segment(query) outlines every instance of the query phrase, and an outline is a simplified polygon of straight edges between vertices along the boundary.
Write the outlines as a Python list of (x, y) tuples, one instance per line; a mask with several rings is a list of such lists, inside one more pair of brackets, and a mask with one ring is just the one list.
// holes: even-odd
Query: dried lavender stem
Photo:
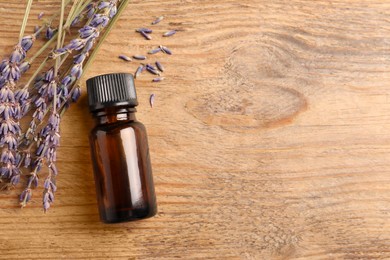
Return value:
[[(61, 46), (62, 41), (61, 37), (66, 35), (62, 35), (63, 29), (64, 18), (65, 6), (65, 0), (61, 0), (61, 10), (59, 26), (58, 32), (57, 43), (56, 49), (59, 49)], [(56, 113), (57, 103), (57, 84), (54, 84), (53, 109), (53, 113)], [(55, 80), (57, 76), (60, 63), (60, 57), (57, 57), (55, 61), (54, 72), (54, 74)]]
[(25, 30), (27, 23), (27, 22), (31, 8), (33, 0), (28, 0), (27, 6), (25, 12), (25, 13), (22, 24), (20, 31), (19, 38), (19, 42), (21, 41), (24, 35)]

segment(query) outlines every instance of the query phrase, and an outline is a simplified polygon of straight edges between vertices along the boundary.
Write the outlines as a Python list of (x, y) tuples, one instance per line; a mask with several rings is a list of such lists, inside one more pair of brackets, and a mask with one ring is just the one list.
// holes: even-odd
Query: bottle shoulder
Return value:
[(134, 120), (131, 121), (118, 121), (113, 123), (99, 124), (94, 127), (91, 131), (91, 135), (96, 134), (100, 132), (108, 133), (112, 132), (113, 133), (118, 132), (123, 129), (129, 128), (133, 128), (136, 132), (143, 131), (145, 131), (145, 127), (141, 122)]

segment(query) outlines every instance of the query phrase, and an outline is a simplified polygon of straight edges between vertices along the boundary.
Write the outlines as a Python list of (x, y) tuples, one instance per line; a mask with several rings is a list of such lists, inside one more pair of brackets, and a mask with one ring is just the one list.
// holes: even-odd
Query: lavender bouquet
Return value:
[[(0, 146), (1, 150), (0, 161), (0, 181), (2, 189), (10, 189), (21, 183), (21, 178), (26, 178), (26, 185), (20, 195), (20, 204), (24, 208), (32, 197), (33, 189), (37, 187), (42, 179), (44, 190), (42, 200), (43, 210), (47, 211), (53, 202), (56, 189), (56, 178), (58, 171), (55, 163), (57, 149), (60, 143), (60, 126), (61, 118), (72, 102), (76, 102), (80, 96), (81, 92), (79, 81), (83, 73), (87, 69), (100, 45), (111, 29), (127, 4), (129, 0), (111, 0), (107, 1), (99, 0), (61, 0), (61, 7), (58, 13), (43, 22), (41, 26), (37, 26), (32, 34), (25, 36), (25, 30), (33, 0), (28, 0), (25, 13), (20, 32), (19, 39), (9, 57), (0, 63)], [(42, 62), (35, 70), (29, 78), (24, 78), (25, 73), (35, 64), (38, 57), (44, 57)], [(37, 50), (33, 51), (34, 43), (43, 33), (46, 41), (44, 45)], [(48, 174), (44, 177), (41, 171), (43, 167), (48, 167)], [(71, 32), (81, 27), (75, 36)], [(42, 12), (38, 18), (44, 17)]]

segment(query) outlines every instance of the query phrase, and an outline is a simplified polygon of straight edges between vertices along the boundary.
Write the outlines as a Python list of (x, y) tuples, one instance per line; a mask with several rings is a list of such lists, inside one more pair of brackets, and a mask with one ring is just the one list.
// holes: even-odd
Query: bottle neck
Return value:
[(106, 108), (92, 113), (95, 118), (96, 125), (97, 124), (108, 124), (120, 122), (132, 121), (136, 121), (136, 117), (135, 115), (136, 109), (133, 107), (109, 107), (111, 108)]

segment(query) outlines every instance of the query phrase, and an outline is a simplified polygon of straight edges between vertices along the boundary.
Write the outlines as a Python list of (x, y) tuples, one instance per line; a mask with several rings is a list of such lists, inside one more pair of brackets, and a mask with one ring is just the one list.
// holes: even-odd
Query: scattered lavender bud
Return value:
[(157, 49), (153, 49), (148, 52), (148, 54), (155, 54), (161, 51), (161, 49), (159, 48), (155, 48)]
[(140, 28), (136, 29), (136, 32), (143, 32), (148, 34), (154, 32), (150, 29), (146, 28)]
[(43, 15), (44, 17), (44, 12), (40, 12), (38, 15), (38, 18), (39, 20), (42, 19)]
[(160, 82), (164, 80), (166, 78), (162, 77), (159, 77), (155, 78), (151, 81), (154, 82)]
[(160, 47), (161, 51), (169, 55), (173, 55), (172, 54), (171, 50), (164, 46), (160, 45)]
[(51, 39), (52, 38), (54, 34), (54, 31), (50, 26), (48, 27), (47, 28), (45, 36), (47, 39)]
[(155, 75), (160, 75), (160, 74), (157, 70), (152, 68), (153, 67), (146, 67), (146, 70), (151, 73)]
[(155, 67), (149, 64), (146, 64), (146, 68), (149, 68), (153, 70), (157, 70)]
[(170, 31), (169, 31), (163, 34), (163, 37), (169, 37), (175, 34), (176, 34), (177, 31), (176, 30), (172, 30)]
[(157, 24), (163, 20), (164, 18), (165, 17), (161, 16), (159, 17), (150, 24), (154, 25)]
[(157, 68), (162, 72), (164, 72), (164, 68), (162, 64), (160, 62), (156, 61), (156, 63), (155, 63)]
[(151, 94), (150, 96), (149, 103), (150, 101), (150, 105), (153, 109), (155, 97), (155, 94)]
[(134, 55), (133, 58), (137, 60), (145, 60), (146, 58), (146, 56), (140, 55)]
[(125, 61), (127, 61), (131, 62), (133, 60), (131, 58), (125, 55), (122, 54), (118, 56), (119, 58)]
[(141, 64), (137, 69), (134, 76), (136, 78), (138, 78), (142, 72), (144, 68), (143, 64), (142, 66)]
[(143, 31), (140, 32), (143, 37), (148, 40), (151, 40), (153, 38), (151, 36)]

